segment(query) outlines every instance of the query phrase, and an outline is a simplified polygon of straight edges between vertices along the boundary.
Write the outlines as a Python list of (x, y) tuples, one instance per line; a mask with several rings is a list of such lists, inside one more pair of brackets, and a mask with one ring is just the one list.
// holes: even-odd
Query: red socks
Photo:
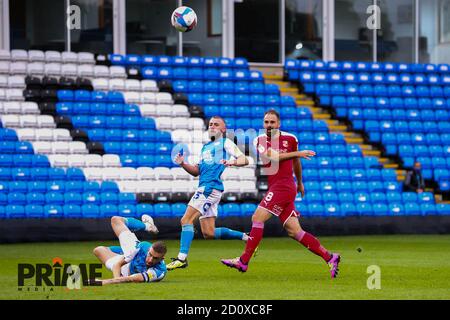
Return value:
[(261, 240), (262, 240), (264, 228), (264, 223), (258, 222), (253, 222), (251, 231), (249, 235), (249, 238), (246, 244), (245, 250), (241, 257), (240, 258), (242, 263), (247, 264), (248, 264), (255, 250), (258, 246)]
[(319, 240), (309, 233), (308, 233), (304, 231), (300, 231), (296, 236), (295, 239), (307, 248), (312, 252), (319, 256), (320, 256), (327, 262), (332, 258), (331, 254), (320, 244)]

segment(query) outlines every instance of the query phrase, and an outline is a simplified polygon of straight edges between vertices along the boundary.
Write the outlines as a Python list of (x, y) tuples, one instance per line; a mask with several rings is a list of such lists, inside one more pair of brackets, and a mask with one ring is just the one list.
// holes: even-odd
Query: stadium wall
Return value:
[[(318, 236), (369, 235), (406, 234), (450, 234), (450, 216), (410, 216), (406, 217), (356, 217), (334, 218), (307, 218), (301, 219), (302, 227), (306, 230)], [(64, 220), (58, 219), (10, 219), (1, 221), (0, 228), (0, 243), (75, 241), (116, 240), (110, 225), (110, 219), (68, 219)], [(179, 218), (156, 218), (155, 221), (160, 231), (157, 239), (179, 239), (180, 229)], [(251, 217), (228, 217), (218, 219), (216, 225), (249, 232), (251, 228)], [(287, 235), (277, 219), (272, 219), (266, 223), (264, 237), (280, 237)], [(201, 234), (199, 225), (197, 223), (195, 237), (200, 238)], [(148, 238), (149, 234), (141, 233), (143, 239)]]

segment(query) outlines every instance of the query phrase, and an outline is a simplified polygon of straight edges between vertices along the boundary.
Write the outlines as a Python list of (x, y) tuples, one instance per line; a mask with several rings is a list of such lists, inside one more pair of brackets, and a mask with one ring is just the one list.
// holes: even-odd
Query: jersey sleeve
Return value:
[(225, 151), (233, 157), (237, 159), (238, 158), (244, 155), (241, 150), (237, 147), (235, 143), (228, 139), (225, 140), (224, 147)]
[(148, 283), (161, 281), (165, 276), (167, 272), (158, 268), (150, 268), (145, 272), (141, 273), (144, 278), (144, 281)]

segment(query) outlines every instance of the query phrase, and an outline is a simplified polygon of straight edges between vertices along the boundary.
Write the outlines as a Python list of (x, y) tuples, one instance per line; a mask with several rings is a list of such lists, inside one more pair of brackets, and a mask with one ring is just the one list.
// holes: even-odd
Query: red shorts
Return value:
[(279, 218), (283, 226), (291, 216), (298, 217), (298, 213), (295, 209), (295, 199), (297, 194), (297, 190), (295, 184), (293, 187), (285, 185), (275, 185), (271, 186), (258, 206), (265, 209), (275, 216)]

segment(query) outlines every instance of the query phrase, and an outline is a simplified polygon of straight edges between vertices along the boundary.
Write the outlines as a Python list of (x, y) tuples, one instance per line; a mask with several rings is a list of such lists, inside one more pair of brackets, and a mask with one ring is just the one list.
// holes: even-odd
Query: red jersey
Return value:
[[(270, 140), (266, 134), (256, 137), (254, 141), (254, 145), (258, 153), (261, 154), (266, 153), (269, 148), (279, 153), (286, 153), (293, 152), (298, 150), (298, 140), (294, 135), (280, 131), (280, 134), (278, 138)], [(268, 177), (269, 188), (274, 185), (282, 184), (291, 187), (295, 182), (293, 174), (293, 159), (279, 162), (278, 163), (270, 161), (262, 157), (264, 172)]]

